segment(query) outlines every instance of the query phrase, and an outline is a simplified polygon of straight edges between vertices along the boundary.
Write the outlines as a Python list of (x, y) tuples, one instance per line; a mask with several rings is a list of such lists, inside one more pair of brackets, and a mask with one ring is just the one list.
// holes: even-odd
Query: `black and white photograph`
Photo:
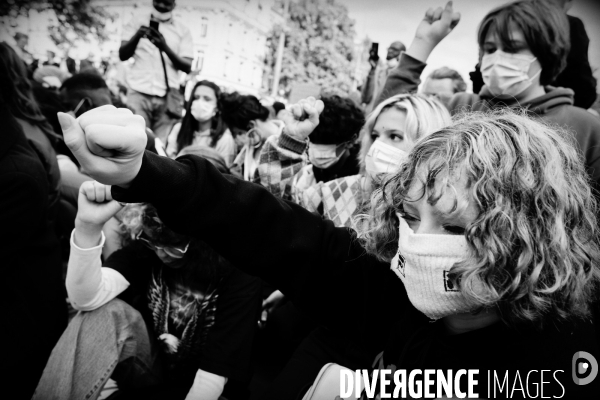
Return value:
[(0, 263), (3, 276), (3, 398), (34, 400), (358, 400), (377, 399), (600, 399), (600, 0), (4, 0), (0, 4)]

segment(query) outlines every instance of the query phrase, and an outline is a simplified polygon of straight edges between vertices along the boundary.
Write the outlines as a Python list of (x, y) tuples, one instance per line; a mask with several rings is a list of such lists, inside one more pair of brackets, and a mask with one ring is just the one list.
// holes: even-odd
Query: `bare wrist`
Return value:
[(77, 246), (84, 249), (94, 247), (99, 245), (101, 240), (102, 230), (103, 225), (94, 224), (92, 223), (84, 222), (76, 218), (75, 223), (75, 228), (74, 241)]
[(433, 50), (440, 41), (436, 42), (430, 39), (422, 38), (416, 35), (406, 52), (406, 54), (420, 61), (425, 63)]

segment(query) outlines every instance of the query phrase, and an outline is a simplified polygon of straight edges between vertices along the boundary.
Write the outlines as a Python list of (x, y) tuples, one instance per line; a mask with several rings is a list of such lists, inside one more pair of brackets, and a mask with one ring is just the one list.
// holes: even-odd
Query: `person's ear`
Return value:
[(247, 130), (249, 130), (255, 128), (257, 126), (257, 122), (255, 120), (251, 120), (248, 124)]

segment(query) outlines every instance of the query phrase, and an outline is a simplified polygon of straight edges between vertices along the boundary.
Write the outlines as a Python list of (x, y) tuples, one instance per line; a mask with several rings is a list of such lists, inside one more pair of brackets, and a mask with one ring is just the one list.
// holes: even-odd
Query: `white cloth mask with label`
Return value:
[(451, 315), (468, 312), (473, 309), (459, 289), (449, 278), (448, 274), (455, 263), (469, 258), (468, 243), (463, 235), (415, 234), (401, 215), (397, 214), (399, 221), (399, 235), (398, 252), (391, 262), (391, 268), (402, 281), (412, 305), (430, 319), (435, 320)]

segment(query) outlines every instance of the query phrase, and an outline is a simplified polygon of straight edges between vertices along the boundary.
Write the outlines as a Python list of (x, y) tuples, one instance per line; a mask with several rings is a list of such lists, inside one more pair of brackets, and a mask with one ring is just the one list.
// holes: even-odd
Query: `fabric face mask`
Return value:
[(200, 122), (204, 122), (210, 120), (216, 113), (216, 107), (213, 105), (203, 100), (196, 100), (192, 103), (190, 111), (192, 115), (196, 120)]
[(399, 247), (398, 254), (392, 259), (391, 268), (403, 282), (409, 298), (413, 306), (433, 321), (447, 316), (471, 311), (474, 307), (468, 303), (458, 287), (448, 278), (449, 271), (455, 263), (469, 258), (467, 239), (462, 235), (415, 234), (401, 215), (397, 214), (400, 222), (399, 233)]
[(341, 152), (340, 155), (337, 155), (337, 148), (343, 144), (338, 145), (332, 144), (334, 145), (317, 144), (309, 143), (308, 152), (309, 159), (312, 165), (320, 169), (326, 169), (332, 166), (337, 163), (344, 153), (345, 152)]
[(161, 22), (168, 22), (172, 17), (172, 11), (166, 12), (160, 12), (153, 8), (152, 13), (152, 17), (157, 20)]
[[(541, 74), (541, 66), (536, 57), (519, 54), (512, 54), (506, 53), (497, 49), (494, 53), (484, 55), (482, 59), (481, 68), (483, 79), (485, 84), (493, 95), (497, 96), (516, 97), (532, 85), (534, 79)], [(537, 63), (539, 70), (534, 76), (529, 77), (529, 71), (533, 63)]]
[(403, 161), (407, 159), (408, 155), (406, 152), (395, 147), (387, 144), (378, 139), (376, 139), (369, 149), (365, 161), (366, 172), (373, 178), (374, 178), (381, 174), (388, 174), (398, 171)]

